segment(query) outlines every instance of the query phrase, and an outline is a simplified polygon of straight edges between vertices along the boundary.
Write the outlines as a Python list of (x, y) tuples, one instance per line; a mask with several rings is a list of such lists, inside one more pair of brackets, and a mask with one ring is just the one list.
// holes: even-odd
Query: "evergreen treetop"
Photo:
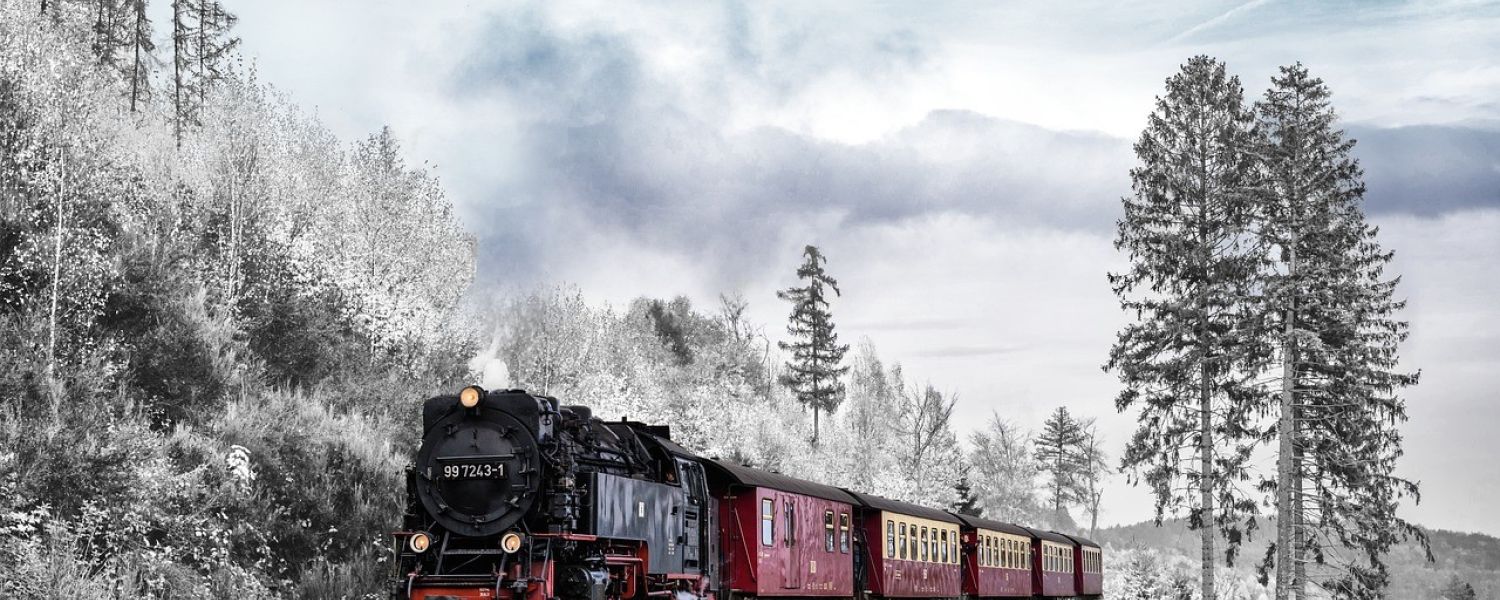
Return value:
[(828, 292), (839, 295), (838, 282), (826, 273), (824, 266), (826, 259), (815, 245), (807, 245), (803, 251), (804, 261), (797, 271), (797, 277), (805, 283), (801, 286), (778, 291), (778, 297), (793, 304), (787, 328), (792, 340), (780, 342), (779, 347), (793, 354), (785, 366), (787, 370), (778, 380), (791, 389), (800, 403), (814, 410), (814, 427), (813, 444), (817, 443), (819, 413), (834, 411), (845, 397), (845, 385), (840, 379), (849, 368), (841, 364), (849, 345), (839, 344), (829, 308)]
[(1077, 490), (1085, 465), (1081, 446), (1085, 438), (1082, 424), (1072, 416), (1065, 407), (1058, 407), (1046, 421), (1036, 440), (1035, 458), (1040, 464), (1041, 469), (1050, 475), (1052, 496), (1053, 513), (1061, 513), (1065, 505), (1080, 500)]

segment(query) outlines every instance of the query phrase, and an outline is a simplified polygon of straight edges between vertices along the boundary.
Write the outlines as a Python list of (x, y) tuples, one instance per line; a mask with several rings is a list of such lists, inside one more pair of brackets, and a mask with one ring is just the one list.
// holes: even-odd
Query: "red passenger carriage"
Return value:
[(963, 570), (963, 591), (966, 596), (981, 598), (1033, 597), (1030, 554), (1032, 532), (1024, 527), (966, 515), (957, 515), (963, 523), (962, 540), (964, 549)]
[(709, 469), (710, 488), (719, 499), (724, 567), (720, 590), (765, 597), (851, 597), (854, 591), (852, 521), (856, 499), (843, 490), (720, 461), (704, 460)]
[(1052, 597), (1071, 597), (1077, 595), (1077, 585), (1073, 568), (1074, 556), (1074, 542), (1067, 537), (1056, 533), (1031, 530), (1032, 534), (1032, 559), (1033, 587), (1039, 596)]
[(1079, 595), (1085, 597), (1100, 597), (1103, 592), (1102, 561), (1102, 551), (1099, 545), (1089, 540), (1076, 536), (1063, 535), (1073, 541), (1075, 562), (1075, 584)]
[(961, 581), (960, 520), (947, 512), (867, 494), (851, 493), (863, 506), (857, 507), (861, 529), (868, 547), (869, 567), (866, 586), (872, 595), (887, 598), (946, 598), (959, 596), (962, 590)]

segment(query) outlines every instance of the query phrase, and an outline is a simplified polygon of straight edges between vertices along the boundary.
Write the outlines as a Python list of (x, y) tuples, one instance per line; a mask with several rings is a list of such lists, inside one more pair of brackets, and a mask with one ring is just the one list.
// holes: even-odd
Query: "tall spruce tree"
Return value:
[(1416, 375), (1397, 371), (1397, 345), (1407, 336), (1407, 324), (1394, 316), (1405, 304), (1392, 297), (1398, 279), (1384, 277), (1383, 268), (1393, 255), (1381, 249), (1360, 208), (1364, 188), (1361, 169), (1350, 153), (1355, 143), (1338, 130), (1328, 88), (1299, 64), (1283, 67), (1257, 108), (1263, 139), (1264, 183), (1260, 236), (1267, 249), (1264, 292), (1265, 320), (1276, 324), (1279, 365), (1279, 416), (1274, 430), (1278, 452), (1277, 493), (1276, 599), (1306, 598), (1307, 564), (1338, 561), (1323, 586), (1345, 597), (1378, 597), (1388, 578), (1382, 556), (1395, 541), (1423, 534), (1394, 515), (1398, 499), (1418, 493), (1415, 484), (1393, 475), (1394, 460), (1402, 453), (1396, 424), (1405, 419), (1404, 403), (1396, 391), (1416, 382)]
[(1117, 371), (1124, 387), (1115, 401), (1119, 410), (1139, 409), (1139, 426), (1122, 457), (1134, 483), (1143, 480), (1154, 492), (1158, 522), (1166, 508), (1187, 508), (1189, 527), (1201, 531), (1202, 599), (1215, 600), (1216, 527), (1228, 541), (1224, 559), (1232, 561), (1246, 532), (1254, 529), (1255, 503), (1238, 484), (1246, 475), (1246, 466), (1258, 435), (1252, 428), (1252, 416), (1265, 409), (1263, 396), (1246, 373), (1263, 352), (1247, 301), (1259, 262), (1248, 229), (1255, 169), (1253, 119), (1237, 77), (1228, 76), (1222, 62), (1197, 55), (1166, 81), (1166, 95), (1159, 98), (1135, 149), (1140, 164), (1131, 171), (1133, 195), (1123, 199), (1124, 211), (1115, 245), (1130, 256), (1130, 269), (1108, 276), (1123, 309), (1137, 318), (1119, 332), (1105, 369)]
[(818, 443), (819, 413), (834, 411), (844, 398), (845, 386), (840, 378), (849, 368), (841, 364), (849, 345), (839, 344), (829, 307), (828, 292), (839, 295), (838, 282), (824, 271), (826, 259), (816, 246), (809, 245), (804, 248), (804, 261), (797, 271), (797, 276), (805, 285), (778, 291), (778, 298), (793, 303), (787, 331), (792, 337), (792, 341), (779, 343), (780, 349), (792, 351), (792, 357), (786, 364), (787, 372), (780, 377), (780, 382), (792, 390), (800, 403), (812, 408), (814, 415), (813, 446)]
[(1084, 466), (1081, 444), (1084, 440), (1084, 432), (1080, 422), (1073, 418), (1065, 407), (1058, 407), (1046, 421), (1036, 441), (1035, 458), (1040, 464), (1041, 470), (1049, 475), (1052, 499), (1052, 510), (1054, 515), (1062, 515), (1065, 505), (1081, 499), (1076, 494)]

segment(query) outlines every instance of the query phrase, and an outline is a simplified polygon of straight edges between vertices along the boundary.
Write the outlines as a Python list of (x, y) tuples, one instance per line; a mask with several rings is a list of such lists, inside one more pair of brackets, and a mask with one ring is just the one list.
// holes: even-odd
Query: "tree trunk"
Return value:
[(53, 421), (57, 421), (60, 405), (56, 372), (56, 357), (60, 287), (62, 272), (61, 258), (63, 241), (65, 212), (64, 191), (66, 172), (65, 159), (60, 152), (56, 152), (58, 173), (55, 189), (56, 214), (51, 297), (49, 315), (49, 334), (47, 358), (47, 384), (52, 393), (51, 406)]
[(1294, 433), (1292, 479), (1293, 485), (1292, 508), (1292, 569), (1292, 592), (1297, 600), (1303, 600), (1307, 597), (1306, 592), (1305, 528), (1304, 499), (1303, 447), (1302, 436), (1303, 421), (1301, 407), (1293, 404), (1293, 429)]
[(815, 403), (814, 408), (814, 434), (812, 440), (812, 446), (816, 448), (818, 444), (819, 428), (819, 408)]
[[(1294, 410), (1295, 366), (1294, 360), (1295, 302), (1295, 291), (1292, 291), (1284, 316), (1284, 335), (1282, 343), (1282, 373), (1279, 422), (1278, 426), (1279, 450), (1278, 455), (1276, 585), (1275, 595), (1277, 600), (1290, 600), (1292, 593), (1292, 564), (1295, 559), (1293, 532), (1296, 526), (1295, 509), (1293, 505), (1295, 475), (1293, 471), (1295, 414)], [(1289, 261), (1288, 274), (1289, 279), (1295, 276), (1295, 242), (1288, 250)]]
[(1206, 361), (1200, 368), (1200, 440), (1199, 445), (1201, 474), (1199, 482), (1202, 512), (1201, 532), (1202, 548), (1201, 556), (1202, 564), (1202, 600), (1216, 600), (1214, 574), (1215, 568), (1214, 533), (1214, 513), (1212, 447), (1212, 390), (1210, 376), (1210, 366)]
[(134, 58), (131, 76), (131, 94), (130, 109), (132, 113), (137, 112), (143, 66), (141, 53), (142, 35), (146, 13), (145, 12), (144, 0), (134, 0), (133, 5), (135, 9), (136, 20), (132, 38), (134, 50)]
[(1098, 507), (1098, 502), (1096, 501), (1092, 503), (1090, 510), (1090, 539), (1096, 539)]
[(174, 134), (177, 147), (181, 148), (184, 115), (183, 94), (184, 76), (183, 72), (186, 37), (183, 27), (184, 11), (181, 4), (181, 0), (173, 0), (172, 8), (173, 12), (174, 88)]

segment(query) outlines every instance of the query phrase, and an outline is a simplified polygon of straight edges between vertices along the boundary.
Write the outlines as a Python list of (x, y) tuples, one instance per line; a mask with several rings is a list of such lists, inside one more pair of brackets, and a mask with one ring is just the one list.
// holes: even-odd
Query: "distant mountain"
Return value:
[[(1481, 599), (1500, 600), (1500, 539), (1486, 534), (1454, 532), (1443, 530), (1427, 530), (1435, 562), (1426, 562), (1417, 543), (1409, 542), (1396, 548), (1387, 559), (1392, 573), (1392, 584), (1387, 597), (1397, 600), (1425, 600), (1438, 598), (1437, 591), (1455, 576), (1473, 586)], [(1200, 549), (1199, 533), (1188, 530), (1185, 520), (1178, 519), (1164, 522), (1159, 528), (1149, 521), (1137, 524), (1099, 529), (1094, 540), (1108, 547), (1123, 549), (1150, 549), (1180, 553), (1189, 557), (1197, 557)], [(1262, 559), (1269, 543), (1274, 537), (1274, 523), (1263, 519), (1250, 541), (1244, 544), (1235, 565), (1236, 570), (1252, 572)]]

